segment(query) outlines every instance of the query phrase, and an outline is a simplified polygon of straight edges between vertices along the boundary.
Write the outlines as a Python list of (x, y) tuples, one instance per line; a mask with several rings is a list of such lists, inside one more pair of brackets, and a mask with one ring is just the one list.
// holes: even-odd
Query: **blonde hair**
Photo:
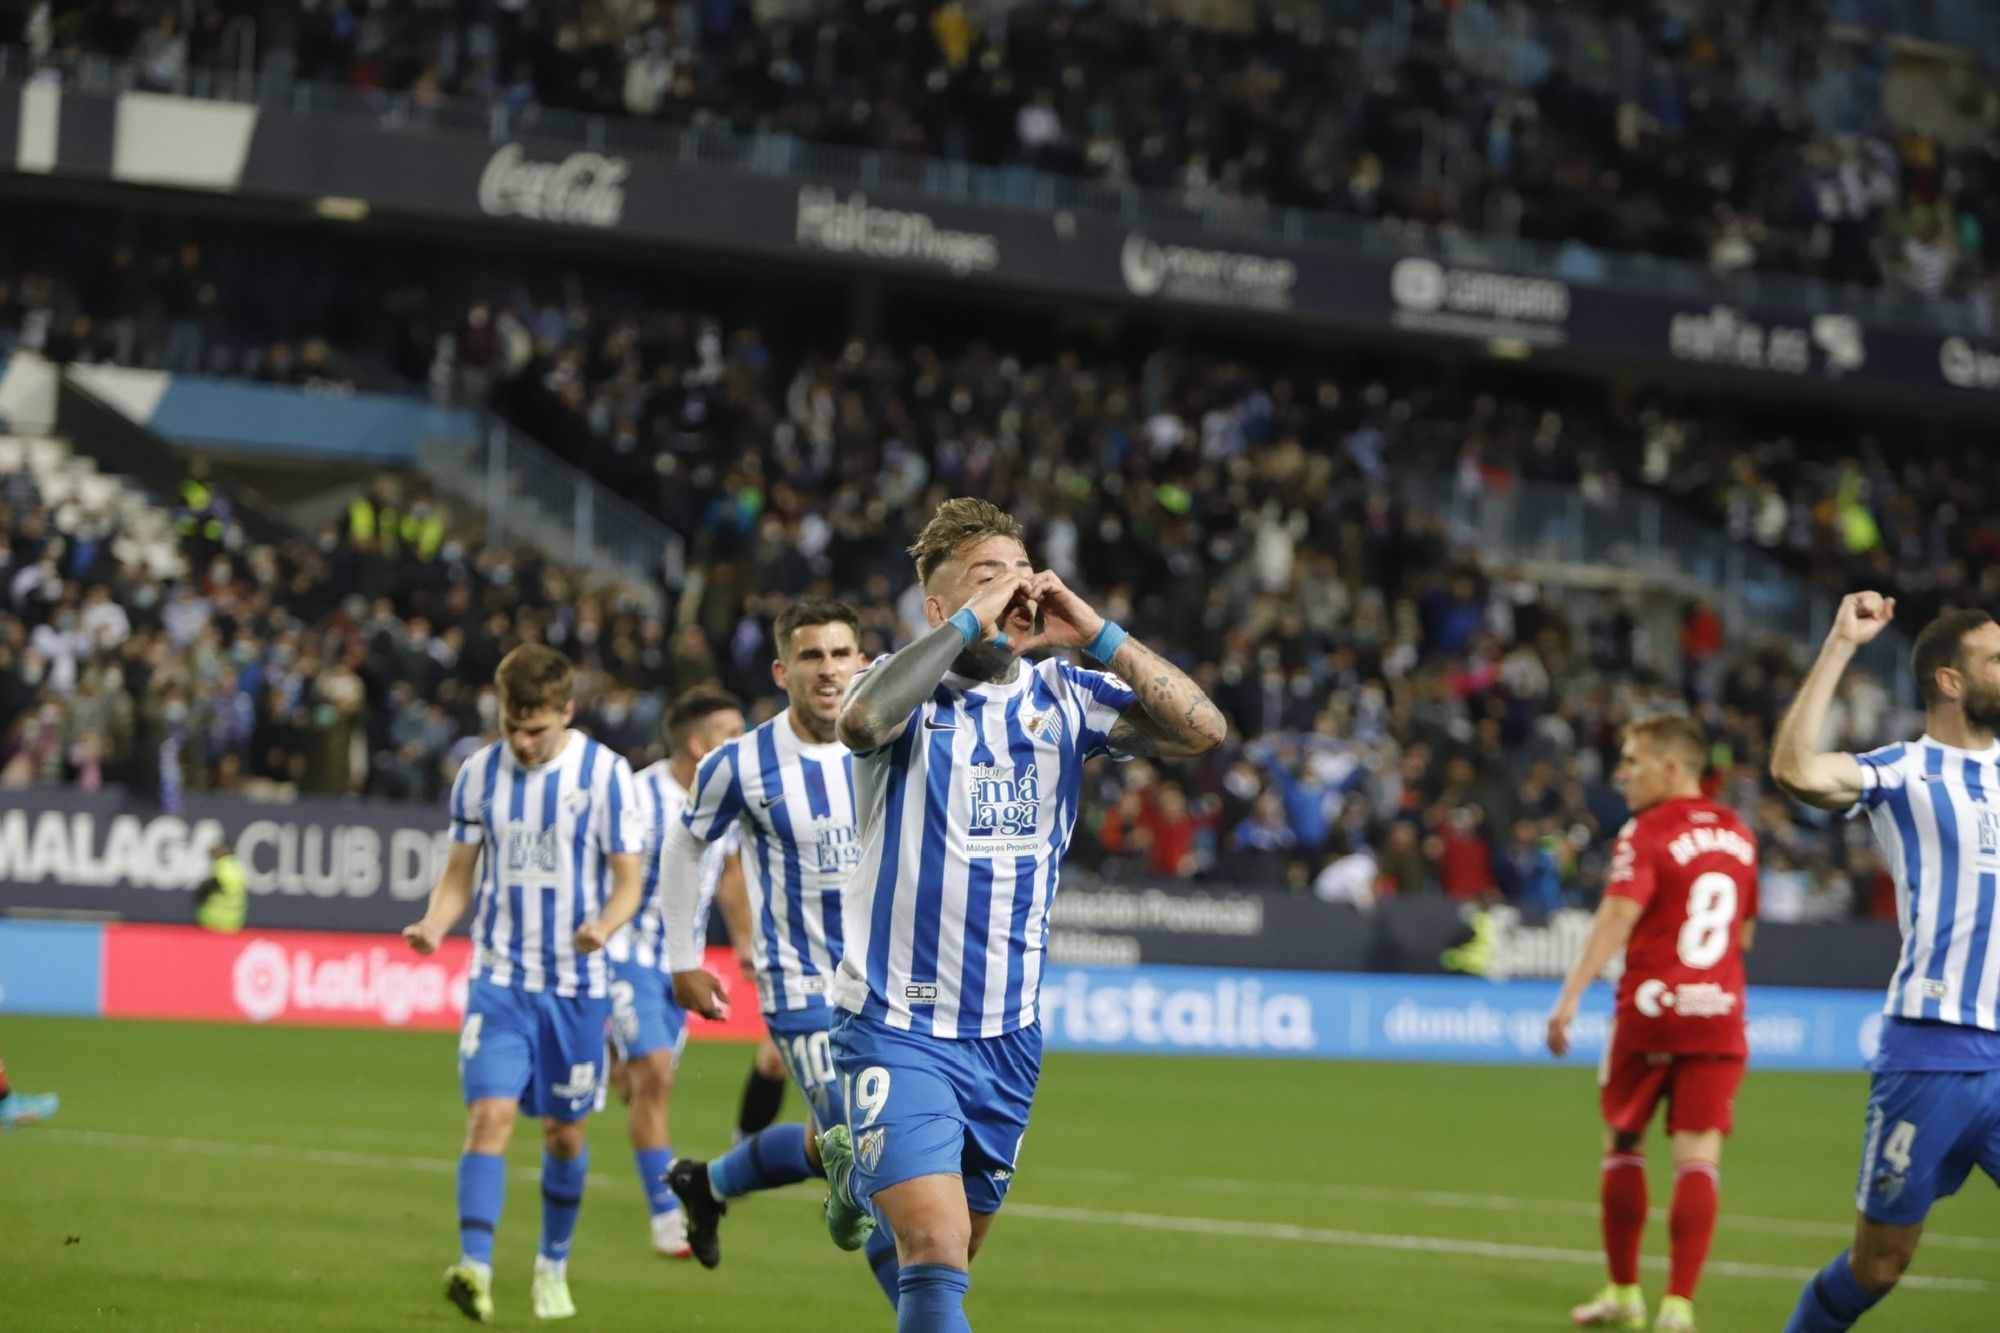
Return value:
[(1638, 739), (1657, 749), (1679, 752), (1692, 772), (1699, 774), (1708, 767), (1709, 753), (1708, 739), (1699, 724), (1689, 714), (1665, 713), (1645, 717), (1629, 722), (1624, 731), (1628, 739)]
[(1025, 547), (1024, 529), (1018, 521), (990, 502), (972, 497), (959, 497), (943, 501), (906, 552), (915, 560), (920, 582), (926, 586), (936, 569), (967, 546), (982, 539), (997, 536), (1011, 538)]

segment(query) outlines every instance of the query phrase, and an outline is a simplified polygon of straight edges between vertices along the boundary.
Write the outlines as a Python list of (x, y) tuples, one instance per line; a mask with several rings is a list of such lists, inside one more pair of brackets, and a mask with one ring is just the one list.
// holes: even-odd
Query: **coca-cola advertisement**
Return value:
[(539, 221), (605, 228), (617, 227), (623, 219), (626, 199), (624, 183), (631, 169), (628, 160), (587, 151), (572, 152), (558, 161), (533, 161), (519, 144), (506, 144), (493, 153), (480, 177), (478, 196), (480, 211), (494, 217), (517, 216)]

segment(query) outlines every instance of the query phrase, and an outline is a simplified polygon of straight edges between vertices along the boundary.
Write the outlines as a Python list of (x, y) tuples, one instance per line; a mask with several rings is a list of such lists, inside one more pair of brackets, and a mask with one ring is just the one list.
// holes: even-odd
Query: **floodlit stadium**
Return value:
[(47, 0), (0, 11), (0, 1245), (0, 1326), (25, 1330), (516, 1327), (963, 1330), (1964, 1330), (2000, 1325), (2000, 471), (1986, 444), (2000, 405), (2000, 29), (1981, 0), (469, 0), (441, 3)]

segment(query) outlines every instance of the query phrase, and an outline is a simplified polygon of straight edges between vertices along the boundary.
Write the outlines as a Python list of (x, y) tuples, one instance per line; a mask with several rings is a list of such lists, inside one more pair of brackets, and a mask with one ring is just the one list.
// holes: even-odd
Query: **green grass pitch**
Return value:
[[(1552, 1330), (1567, 1327), (1566, 1307), (1599, 1286), (1594, 1203), (1599, 1142), (1588, 1068), (1481, 1068), (1057, 1054), (1049, 1057), (1017, 1184), (976, 1268), (967, 1313), (981, 1330)], [(460, 1128), (452, 1035), (12, 1018), (0, 1022), (0, 1050), (21, 1087), (59, 1090), (65, 1106), (55, 1122), (0, 1137), (0, 1328), (15, 1329), (449, 1329), (464, 1322), (440, 1297), (440, 1273), (456, 1252), (452, 1175)], [(592, 1175), (570, 1271), (582, 1329), (826, 1330), (888, 1327), (888, 1313), (859, 1256), (835, 1252), (819, 1227), (816, 1191), (802, 1187), (741, 1203), (724, 1223), (724, 1266), (714, 1272), (653, 1257), (620, 1114), (594, 1118)], [(1723, 1164), (1723, 1216), (1698, 1307), (1706, 1333), (1780, 1328), (1802, 1278), (1843, 1244), (1864, 1099), (1863, 1077), (1751, 1073), (1738, 1102), (1739, 1129)], [(2000, 1318), (2000, 1192), (1980, 1176), (1935, 1211), (1915, 1275), (1863, 1328), (1993, 1333)], [(676, 1104), (676, 1147), (704, 1156), (725, 1147), (749, 1048), (709, 1043), (689, 1049)], [(526, 1281), (539, 1223), (538, 1144), (522, 1127), (496, 1250), (498, 1325), (531, 1327)], [(1664, 1221), (1648, 1229), (1647, 1295), (1655, 1305), (1663, 1282)], [(1656, 1211), (1670, 1186), (1664, 1142), (1651, 1142)]]

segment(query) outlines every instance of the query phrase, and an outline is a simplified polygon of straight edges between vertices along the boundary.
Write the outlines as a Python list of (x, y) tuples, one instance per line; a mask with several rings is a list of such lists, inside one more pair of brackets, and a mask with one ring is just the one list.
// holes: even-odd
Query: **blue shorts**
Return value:
[(1872, 1079), (1856, 1207), (1873, 1221), (1907, 1226), (1924, 1220), (1934, 1201), (1955, 1194), (1976, 1164), (2000, 1185), (2000, 1071), (1974, 1072), (1921, 1071), (1876, 1073)]
[(763, 1014), (771, 1039), (782, 1057), (792, 1080), (807, 1098), (815, 1124), (821, 1129), (846, 1121), (846, 1109), (829, 1044), (829, 1025), (833, 1011), (825, 1006)]
[(515, 1098), (530, 1114), (568, 1121), (580, 1120), (595, 1108), (604, 1074), (606, 1025), (610, 1014), (610, 998), (566, 997), (496, 985), (482, 978), (471, 981), (459, 1045), (459, 1073), (466, 1102), (495, 1097)]
[(687, 1035), (687, 1012), (673, 997), (671, 975), (655, 968), (628, 963), (612, 965), (610, 1038), (620, 1060), (629, 1061), (663, 1050), (670, 1052), (674, 1063), (678, 1064)]
[(968, 1204), (975, 1213), (997, 1212), (1010, 1185), (1038, 1079), (1043, 1037), (1038, 1023), (998, 1037), (954, 1040), (913, 1033), (837, 1008), (830, 1029), (833, 1060), (844, 1090), (856, 1164), (850, 1190), (859, 1200), (905, 1180), (932, 1174), (957, 1174), (963, 1178)]

